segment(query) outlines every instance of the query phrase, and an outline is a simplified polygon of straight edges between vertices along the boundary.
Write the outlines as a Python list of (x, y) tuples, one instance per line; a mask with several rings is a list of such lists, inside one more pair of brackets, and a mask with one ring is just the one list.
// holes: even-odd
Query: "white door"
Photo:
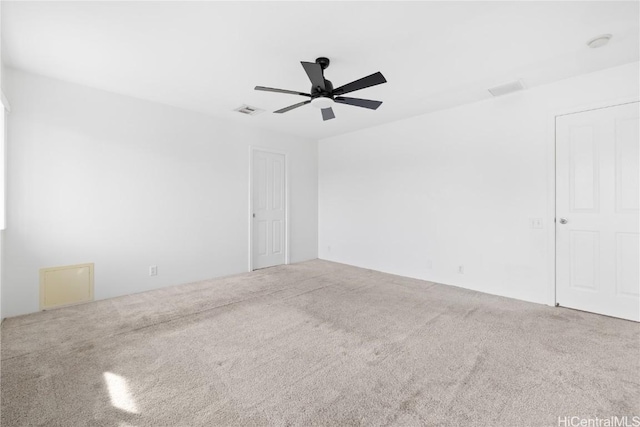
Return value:
[(252, 247), (252, 269), (258, 269), (286, 263), (285, 262), (286, 223), (285, 176), (285, 156), (282, 154), (253, 150), (252, 193), (253, 218), (252, 223), (253, 230)]
[(557, 117), (556, 122), (556, 253), (556, 302), (561, 306), (632, 320), (640, 321), (640, 263), (639, 236), (640, 190), (639, 145), (640, 105), (638, 102)]

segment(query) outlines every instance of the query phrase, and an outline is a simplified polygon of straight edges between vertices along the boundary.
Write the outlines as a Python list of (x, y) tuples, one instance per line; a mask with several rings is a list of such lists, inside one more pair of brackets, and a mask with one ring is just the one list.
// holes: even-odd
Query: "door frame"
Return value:
[(549, 110), (547, 122), (548, 132), (547, 159), (547, 208), (546, 223), (550, 225), (547, 228), (547, 249), (548, 257), (547, 261), (548, 281), (548, 293), (547, 297), (548, 305), (557, 306), (556, 288), (557, 286), (556, 279), (556, 247), (557, 243), (556, 232), (557, 227), (556, 220), (556, 175), (557, 171), (556, 158), (556, 118), (562, 116), (640, 102), (639, 96), (631, 96), (575, 105), (570, 107), (553, 110)]
[(285, 201), (284, 206), (285, 210), (284, 245), (284, 264), (287, 265), (290, 263), (290, 255), (289, 251), (290, 243), (290, 233), (289, 216), (290, 206), (289, 201), (290, 199), (289, 194), (290, 190), (289, 181), (289, 156), (288, 152), (257, 146), (249, 145), (249, 167), (248, 218), (248, 272), (254, 271), (253, 264), (253, 239), (254, 235), (253, 224), (253, 172), (254, 164), (253, 160), (255, 152), (265, 152), (284, 156), (284, 174), (285, 186), (284, 195)]

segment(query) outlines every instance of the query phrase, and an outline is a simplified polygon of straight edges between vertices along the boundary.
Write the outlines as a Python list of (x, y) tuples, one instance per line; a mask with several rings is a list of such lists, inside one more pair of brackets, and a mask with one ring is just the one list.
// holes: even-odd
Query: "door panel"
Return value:
[(633, 320), (640, 321), (640, 244), (639, 240), (640, 148), (639, 135), (640, 111), (638, 102), (623, 105), (561, 116), (556, 119), (556, 298), (558, 305)]
[(286, 202), (285, 197), (285, 156), (282, 154), (253, 150), (253, 183), (252, 187), (253, 213), (253, 236), (252, 249), (253, 269), (263, 268), (285, 263)]
[(640, 271), (637, 267), (637, 263), (640, 258), (640, 242), (638, 233), (616, 233), (616, 270), (617, 274), (616, 279), (616, 289), (618, 293), (625, 296), (636, 297), (640, 296), (640, 290), (638, 286), (640, 282)]
[(618, 120), (616, 126), (616, 207), (618, 213), (638, 213), (640, 210), (640, 193), (638, 190), (640, 182), (640, 171), (638, 159), (640, 156), (640, 148), (637, 142), (640, 138), (640, 118), (625, 119)]
[(254, 208), (258, 210), (267, 210), (267, 159), (262, 156), (257, 156), (254, 160), (255, 170), (255, 181), (256, 185), (254, 188), (258, 190), (256, 196), (254, 199)]
[(257, 241), (257, 256), (267, 256), (267, 245), (268, 237), (267, 228), (268, 224), (267, 221), (263, 221), (257, 220), (257, 231), (256, 235)]
[(598, 166), (597, 155), (592, 126), (580, 126), (571, 128), (570, 136), (571, 140), (570, 154), (571, 158), (570, 181), (571, 206), (573, 211), (592, 211), (598, 207)]
[[(282, 249), (282, 244), (281, 239), (277, 238), (274, 238), (273, 241), (272, 253), (277, 254), (281, 253)], [(275, 219), (272, 223), (273, 228), (272, 233), (273, 231), (273, 236), (280, 236), (281, 234), (281, 222), (276, 220)]]
[(590, 291), (597, 291), (598, 287), (598, 271), (599, 239), (599, 233), (594, 231), (574, 230), (570, 230), (571, 258), (571, 288)]

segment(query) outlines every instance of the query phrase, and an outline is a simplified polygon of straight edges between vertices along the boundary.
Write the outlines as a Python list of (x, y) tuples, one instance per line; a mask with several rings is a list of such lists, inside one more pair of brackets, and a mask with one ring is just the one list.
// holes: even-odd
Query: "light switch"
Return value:
[(543, 227), (543, 222), (542, 218), (531, 218), (530, 221), (530, 228), (535, 229), (542, 229)]

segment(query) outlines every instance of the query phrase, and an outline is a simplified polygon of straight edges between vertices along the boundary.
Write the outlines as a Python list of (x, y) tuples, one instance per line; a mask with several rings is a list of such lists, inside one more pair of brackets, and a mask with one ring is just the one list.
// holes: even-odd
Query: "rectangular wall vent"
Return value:
[(40, 269), (40, 309), (43, 310), (93, 301), (94, 297), (94, 263), (66, 266), (47, 268)]
[(259, 108), (247, 105), (242, 105), (242, 106), (235, 109), (234, 111), (240, 112), (240, 113), (248, 115), (256, 115), (261, 113), (265, 111), (264, 110)]
[(500, 96), (522, 90), (525, 88), (523, 83), (519, 80), (511, 82), (488, 89), (490, 93), (494, 96)]

